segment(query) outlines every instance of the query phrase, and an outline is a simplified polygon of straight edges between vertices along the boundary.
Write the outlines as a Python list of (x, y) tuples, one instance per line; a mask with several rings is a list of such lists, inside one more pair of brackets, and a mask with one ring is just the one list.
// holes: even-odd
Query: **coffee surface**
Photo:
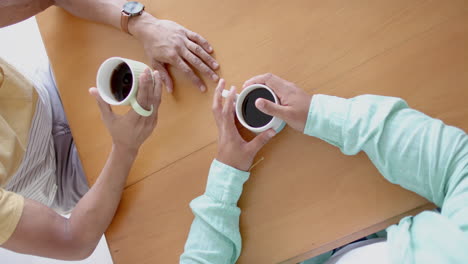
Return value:
[(242, 115), (245, 121), (249, 126), (257, 128), (262, 127), (266, 125), (271, 121), (273, 117), (262, 112), (255, 106), (255, 101), (259, 98), (263, 98), (274, 102), (274, 98), (271, 92), (264, 88), (258, 88), (248, 93), (243, 102), (242, 107)]
[(129, 67), (126, 63), (121, 63), (114, 69), (110, 79), (111, 85), (111, 91), (113, 95), (117, 101), (123, 101), (127, 97), (131, 90), (133, 82), (133, 78), (132, 73)]

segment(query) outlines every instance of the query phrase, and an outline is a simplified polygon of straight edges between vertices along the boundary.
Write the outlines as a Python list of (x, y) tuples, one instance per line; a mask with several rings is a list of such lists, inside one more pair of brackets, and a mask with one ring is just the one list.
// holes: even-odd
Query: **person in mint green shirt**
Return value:
[[(254, 77), (246, 82), (243, 87), (256, 83), (266, 84), (279, 96), (282, 105), (276, 105), (266, 100), (258, 99), (255, 105), (263, 112), (283, 119), (294, 129), (323, 140), (339, 148), (345, 155), (354, 155), (361, 151), (365, 153), (386, 179), (426, 198), (441, 208), (441, 212), (425, 211), (415, 216), (405, 217), (397, 224), (387, 228), (388, 238), (357, 242), (324, 257), (312, 259), (303, 263), (349, 264), (357, 263), (468, 263), (468, 135), (463, 131), (410, 108), (405, 101), (399, 98), (371, 95), (364, 95), (349, 99), (317, 94), (310, 96), (295, 85), (271, 74), (266, 74)], [(227, 264), (236, 262), (241, 253), (242, 244), (239, 229), (240, 209), (236, 206), (242, 191), (243, 184), (249, 177), (248, 171), (257, 152), (276, 133), (270, 130), (258, 135), (252, 142), (245, 142), (240, 136), (234, 124), (234, 89), (223, 106), (221, 96), (225, 84), (222, 79), (215, 91), (213, 109), (219, 132), (217, 156), (211, 166), (205, 193), (192, 201), (190, 205), (195, 216), (180, 263)]]

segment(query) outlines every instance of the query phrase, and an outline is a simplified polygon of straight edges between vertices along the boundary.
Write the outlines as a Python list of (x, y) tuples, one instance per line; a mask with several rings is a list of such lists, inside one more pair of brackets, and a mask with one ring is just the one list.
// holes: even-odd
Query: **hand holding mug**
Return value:
[(312, 96), (308, 94), (293, 83), (287, 81), (277, 76), (270, 73), (261, 75), (256, 76), (246, 81), (243, 86), (244, 87), (250, 86), (254, 84), (262, 84), (267, 86), (272, 89), (279, 99), (281, 104), (276, 104), (268, 100), (262, 99), (257, 99), (255, 105), (258, 109), (265, 113), (279, 118), (283, 120), (294, 129), (303, 133), (307, 119)]
[(273, 129), (270, 129), (261, 133), (249, 142), (246, 142), (239, 133), (235, 124), (235, 114), (234, 103), (236, 96), (235, 87), (232, 87), (223, 106), (222, 90), (223, 92), (225, 86), (225, 82), (222, 78), (219, 82), (214, 94), (213, 106), (212, 108), (218, 129), (218, 153), (216, 159), (221, 162), (240, 170), (248, 171), (253, 162), (254, 158), (257, 153), (276, 133)]
[(161, 99), (161, 77), (157, 71), (152, 74), (148, 67), (143, 74), (139, 75), (139, 87), (136, 99), (139, 105), (144, 108), (149, 109), (152, 104), (153, 110), (152, 114), (147, 117), (142, 116), (131, 109), (124, 115), (118, 115), (113, 112), (109, 104), (104, 101), (96, 88), (90, 88), (89, 93), (94, 96), (100, 109), (102, 118), (112, 137), (114, 146), (125, 149), (125, 150), (136, 154), (139, 148), (152, 132), (157, 124), (157, 114)]
[[(284, 128), (285, 122), (279, 118), (274, 116), (268, 115), (257, 109), (255, 103), (258, 98), (264, 98), (276, 104), (281, 103), (275, 93), (267, 86), (260, 84), (255, 84), (244, 88), (240, 94), (236, 94), (235, 99), (235, 111), (237, 118), (242, 125), (249, 130), (257, 134), (265, 131), (269, 129), (273, 129), (278, 133)], [(228, 90), (222, 90), (222, 96), (226, 98), (230, 95)]]

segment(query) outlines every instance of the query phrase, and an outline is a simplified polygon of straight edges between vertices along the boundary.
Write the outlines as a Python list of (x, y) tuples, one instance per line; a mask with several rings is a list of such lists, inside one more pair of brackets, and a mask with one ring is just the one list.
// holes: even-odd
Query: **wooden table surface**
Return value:
[[(366, 93), (402, 97), (414, 108), (466, 130), (468, 126), (468, 3), (464, 0), (431, 1), (413, 0), (295, 0), (291, 1), (205, 0), (198, 1), (166, 0), (153, 1), (145, 0), (146, 9), (158, 17), (173, 20), (203, 35), (215, 47), (215, 55), (221, 66), (220, 74), (231, 84), (240, 86), (247, 78), (261, 73), (272, 72), (296, 83), (308, 92), (350, 97)], [(404, 216), (431, 207), (425, 199), (385, 181), (364, 154), (348, 157), (335, 148), (319, 140), (286, 128), (258, 154), (266, 158), (254, 170), (240, 201), (243, 251), (238, 263), (295, 263), (384, 228)], [(209, 91), (202, 95), (178, 70), (172, 70), (176, 87), (173, 96), (164, 92), (158, 127), (142, 148), (129, 177), (117, 215), (106, 234), (115, 263), (178, 263), (193, 218), (188, 203), (203, 193), (210, 164), (216, 153), (216, 127), (210, 110), (214, 84), (208, 81)], [(113, 28), (77, 19), (58, 8), (51, 8), (37, 18), (56, 77), (67, 116), (89, 181), (94, 183), (109, 153), (111, 140), (100, 118), (99, 110), (87, 91), (95, 82), (96, 72), (101, 62), (112, 56), (121, 56), (149, 63), (137, 41)]]

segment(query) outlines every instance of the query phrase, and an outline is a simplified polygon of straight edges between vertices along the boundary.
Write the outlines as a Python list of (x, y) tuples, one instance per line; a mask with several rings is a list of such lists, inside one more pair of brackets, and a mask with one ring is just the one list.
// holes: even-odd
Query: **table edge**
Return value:
[(311, 250), (304, 253), (285, 260), (278, 263), (279, 264), (295, 264), (301, 262), (329, 251), (352, 242), (356, 240), (382, 230), (391, 225), (395, 224), (402, 218), (409, 215), (415, 215), (423, 211), (428, 210), (432, 210), (438, 207), (433, 204), (429, 202), (425, 204), (393, 217), (383, 221), (375, 224), (363, 229), (350, 234), (343, 237), (334, 241), (330, 242)]

